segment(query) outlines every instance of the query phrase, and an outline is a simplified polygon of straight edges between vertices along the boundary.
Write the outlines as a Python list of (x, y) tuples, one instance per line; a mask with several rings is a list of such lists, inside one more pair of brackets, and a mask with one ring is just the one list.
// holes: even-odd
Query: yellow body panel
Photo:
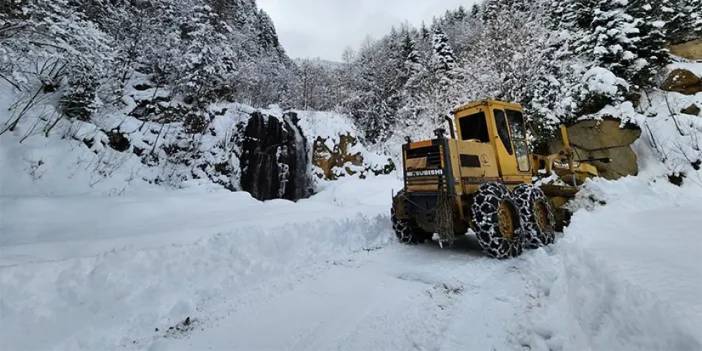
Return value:
[(410, 149), (417, 149), (432, 146), (432, 141), (430, 140), (426, 140), (424, 141), (414, 142), (409, 145)]
[[(449, 142), (453, 168), (454, 178), (456, 182), (456, 189), (457, 195), (469, 194), (475, 192), (480, 184), (484, 183), (486, 179), (499, 180), (499, 171), (497, 163), (495, 161), (495, 154), (493, 149), (490, 144), (479, 143), (471, 141), (451, 140)], [(480, 162), (480, 167), (464, 167), (461, 163), (461, 155), (468, 156), (474, 156), (478, 158)]]
[[(511, 155), (499, 135), (494, 113), (494, 109), (510, 110), (522, 112), (521, 105), (495, 101), (483, 101), (462, 106), (454, 111), (454, 124), (458, 138), (447, 140), (448, 150), (453, 178), (455, 182), (456, 207), (459, 213), (459, 218), (465, 219), (463, 196), (475, 193), (482, 184), (489, 182), (501, 182), (511, 188), (521, 184), (530, 184), (532, 180), (532, 170), (531, 155), (527, 152), (526, 156), (528, 168), (520, 170), (516, 156), (516, 146), (510, 145), (513, 151)], [(460, 119), (473, 115), (480, 112), (484, 112), (488, 136), (486, 143), (479, 140), (462, 140), (462, 135)], [(438, 178), (433, 176), (421, 177), (413, 176), (407, 187), (408, 192), (422, 192), (427, 193), (439, 191)], [(405, 169), (409, 171), (428, 168), (426, 158), (405, 159)], [(427, 140), (409, 143), (408, 150), (414, 150), (435, 146), (435, 141)], [(444, 159), (444, 150), (441, 150), (441, 168), (446, 169)], [(510, 134), (510, 142), (515, 142)]]
[[(462, 105), (454, 110), (454, 124), (458, 138), (448, 140), (449, 152), (456, 192), (460, 199), (461, 195), (475, 193), (481, 184), (494, 181), (501, 182), (510, 187), (532, 182), (532, 168), (531, 155), (527, 156), (529, 167), (525, 170), (520, 170), (514, 151), (515, 147), (511, 146), (514, 154), (510, 154), (499, 135), (494, 113), (495, 109), (508, 110), (523, 112), (522, 107), (518, 104), (489, 100), (485, 100)], [(484, 112), (486, 120), (489, 142), (481, 142), (477, 140), (464, 141), (459, 137), (462, 135), (460, 119), (480, 112)], [(413, 177), (412, 182), (408, 184), (408, 192), (435, 192), (439, 190), (436, 178), (429, 176), (425, 178), (419, 177)], [(405, 170), (410, 171), (427, 168), (427, 158), (405, 159)], [(433, 146), (434, 142), (430, 140), (409, 143), (408, 150), (415, 150)], [(469, 167), (462, 166), (462, 157), (471, 157), (475, 160), (479, 160), (479, 166), (476, 162)], [(441, 167), (444, 168), (444, 159), (442, 150), (441, 161)], [(514, 141), (510, 134), (510, 140)]]
[[(437, 217), (433, 210), (440, 208), (436, 204), (440, 201), (442, 193), (447, 190), (453, 191), (454, 209), (454, 230), (458, 233), (464, 233), (470, 221), (472, 198), (482, 184), (493, 182), (501, 183), (512, 189), (522, 184), (531, 184), (533, 176), (543, 167), (548, 175), (553, 171), (574, 184), (581, 184), (585, 178), (597, 175), (597, 168), (586, 162), (575, 162), (566, 129), (561, 130), (566, 150), (560, 154), (543, 156), (531, 154), (526, 137), (526, 127), (517, 125), (519, 118), (506, 111), (524, 112), (519, 104), (488, 100), (465, 104), (454, 109), (453, 127), (456, 135), (448, 140), (440, 134), (437, 139), (412, 142), (403, 146), (403, 165), (405, 173), (405, 191), (397, 205), (396, 213), (403, 213), (405, 204), (411, 204), (416, 212), (414, 219), (427, 231), (435, 229), (436, 222), (431, 220)], [(577, 191), (577, 187), (558, 187), (546, 192), (549, 198), (555, 199), (553, 203), (557, 208), (573, 195), (568, 192)], [(480, 117), (480, 112), (484, 113), (484, 121), (476, 123)], [(469, 132), (463, 134), (462, 127), (471, 128)], [(496, 113), (499, 109), (505, 111), (504, 116)], [(460, 120), (464, 118), (477, 118), (473, 121)], [(454, 184), (442, 183), (452, 180)]]
[[(484, 113), (486, 117), (490, 143), (467, 142), (457, 141), (462, 144), (466, 143), (466, 148), (461, 149), (461, 153), (474, 154), (479, 151), (481, 155), (485, 154), (492, 161), (498, 163), (495, 165), (498, 174), (487, 172), (486, 177), (491, 179), (495, 177), (500, 177), (506, 183), (531, 183), (532, 169), (531, 162), (527, 170), (520, 170), (515, 155), (509, 153), (499, 136), (494, 113), (495, 109), (518, 111), (523, 113), (522, 107), (518, 104), (489, 100), (471, 103), (461, 106), (454, 110), (454, 124), (457, 130), (457, 136), (462, 135), (460, 119), (480, 112)], [(491, 149), (492, 153), (485, 152), (488, 148)], [(530, 154), (526, 158), (531, 161)], [(478, 175), (471, 174), (470, 176), (474, 177)], [(510, 140), (514, 141), (510, 134)], [(483, 146), (479, 149), (477, 145)]]

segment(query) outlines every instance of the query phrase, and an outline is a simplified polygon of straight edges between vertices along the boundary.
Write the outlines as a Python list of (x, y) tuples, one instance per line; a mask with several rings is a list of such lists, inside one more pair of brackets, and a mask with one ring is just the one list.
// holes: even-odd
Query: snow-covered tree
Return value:
[(702, 5), (702, 1), (698, 0), (659, 0), (661, 4), (658, 10), (664, 15), (665, 27), (668, 41), (675, 43), (683, 42), (689, 40), (702, 36)]
[(595, 11), (599, 3), (598, 0), (554, 0), (549, 4), (552, 10), (551, 15), (557, 17), (556, 19), (560, 24), (560, 28), (567, 29), (572, 31), (587, 30), (589, 31), (592, 23), (595, 17)]
[(440, 80), (447, 80), (447, 82), (455, 79), (455, 72), (457, 65), (453, 49), (450, 45), (448, 38), (441, 28), (436, 27), (433, 36), (433, 50), (431, 60), (431, 66), (432, 72), (440, 78)]
[(480, 7), (476, 2), (471, 8), (471, 10), (470, 15), (471, 19), (477, 19), (480, 13)]
[(400, 97), (400, 110), (401, 118), (406, 121), (416, 115), (419, 103), (422, 98), (424, 93), (423, 89), (429, 73), (417, 48), (416, 42), (408, 31), (402, 39), (402, 54), (405, 59), (402, 67), (404, 84), (399, 93)]
[(632, 67), (629, 68), (629, 74), (633, 83), (641, 87), (653, 86), (654, 82), (654, 78), (660, 71), (662, 67), (669, 63), (669, 53), (666, 47), (666, 41), (665, 24), (660, 9), (655, 9), (651, 6), (650, 1), (642, 0), (632, 0), (629, 4), (628, 11), (636, 20), (636, 26), (638, 30), (638, 41), (634, 51), (638, 58)]
[(607, 69), (620, 77), (625, 77), (629, 68), (634, 65), (637, 59), (636, 48), (640, 41), (639, 20), (635, 18), (626, 12), (626, 2), (619, 0), (601, 0), (594, 13), (594, 17), (590, 27), (592, 32), (580, 41), (577, 48), (578, 53), (590, 56), (593, 64)]
[[(102, 80), (111, 70), (113, 59), (110, 47), (110, 38), (104, 35), (95, 24), (82, 18), (79, 6), (66, 0), (58, 0), (50, 2), (35, 2), (15, 1), (4, 4), (6, 11), (0, 19), (0, 40), (1, 46), (0, 76), (22, 90), (53, 92), (59, 91), (62, 95), (60, 99), (66, 116), (75, 118), (88, 119), (96, 106), (96, 90)], [(26, 86), (22, 88), (16, 80), (18, 75), (24, 76), (19, 80)]]
[(485, 0), (482, 5), (482, 18), (484, 22), (489, 22), (494, 19), (501, 10), (502, 6), (501, 4), (501, 0)]
[(402, 70), (403, 77), (405, 82), (404, 89), (408, 91), (408, 95), (413, 96), (418, 93), (421, 84), (421, 80), (425, 76), (426, 70), (425, 66), (423, 65), (421, 56), (417, 49), (415, 40), (411, 36), (409, 32), (406, 32), (402, 40), (402, 44), (401, 55), (405, 58), (403, 63)]

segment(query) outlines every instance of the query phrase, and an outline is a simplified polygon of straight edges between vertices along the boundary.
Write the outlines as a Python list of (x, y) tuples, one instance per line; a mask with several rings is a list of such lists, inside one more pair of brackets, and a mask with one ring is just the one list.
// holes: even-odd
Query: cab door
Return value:
[(516, 183), (529, 182), (531, 173), (531, 167), (525, 126), (522, 112), (506, 107), (496, 106), (491, 109), (493, 115), (494, 127), (496, 134), (494, 139), (496, 152), (498, 156), (499, 169), (505, 183)]
[(456, 151), (451, 153), (454, 158), (453, 163), (458, 171), (457, 179), (463, 187), (463, 191), (467, 193), (475, 191), (479, 185), (487, 181), (499, 181), (499, 175), (494, 149), (490, 141), (490, 125), (489, 121), (490, 111), (486, 105), (461, 111), (456, 114), (457, 136), (455, 143)]

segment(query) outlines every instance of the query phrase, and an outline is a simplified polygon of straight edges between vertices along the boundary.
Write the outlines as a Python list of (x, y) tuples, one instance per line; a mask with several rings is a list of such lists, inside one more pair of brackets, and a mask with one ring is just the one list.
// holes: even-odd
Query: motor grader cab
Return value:
[[(441, 244), (452, 244), (455, 238), (472, 230), (484, 252), (493, 257), (506, 258), (519, 255), (524, 248), (534, 248), (552, 243), (555, 239), (556, 223), (552, 209), (553, 205), (542, 189), (531, 184), (533, 177), (540, 168), (555, 172), (567, 168), (569, 174), (580, 176), (589, 172), (596, 174), (596, 170), (584, 163), (576, 165), (566, 147), (560, 154), (543, 156), (531, 155), (523, 109), (519, 104), (490, 100), (464, 104), (453, 111), (453, 119), (449, 119), (450, 135), (438, 129), (434, 140), (412, 141), (409, 137), (402, 150), (403, 159), (404, 189), (393, 198), (392, 218), (394, 229), (399, 240), (405, 243), (416, 243), (428, 240), (437, 234)], [(556, 186), (548, 190), (565, 199), (575, 194), (577, 187)], [(567, 144), (567, 134), (562, 137)]]

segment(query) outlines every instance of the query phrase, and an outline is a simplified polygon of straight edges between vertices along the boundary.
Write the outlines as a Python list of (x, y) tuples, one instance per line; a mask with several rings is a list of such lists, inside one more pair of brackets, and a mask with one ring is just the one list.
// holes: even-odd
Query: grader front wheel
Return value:
[(502, 259), (519, 256), (523, 250), (523, 232), (517, 207), (506, 187), (498, 183), (487, 183), (482, 185), (475, 196), (472, 206), (473, 228), (475, 229), (480, 246), (487, 255), (495, 258)]
[(514, 189), (513, 194), (518, 207), (521, 220), (524, 225), (525, 233), (525, 248), (532, 249), (552, 244), (555, 240), (555, 220), (548, 200), (541, 189), (530, 185), (524, 184)]

